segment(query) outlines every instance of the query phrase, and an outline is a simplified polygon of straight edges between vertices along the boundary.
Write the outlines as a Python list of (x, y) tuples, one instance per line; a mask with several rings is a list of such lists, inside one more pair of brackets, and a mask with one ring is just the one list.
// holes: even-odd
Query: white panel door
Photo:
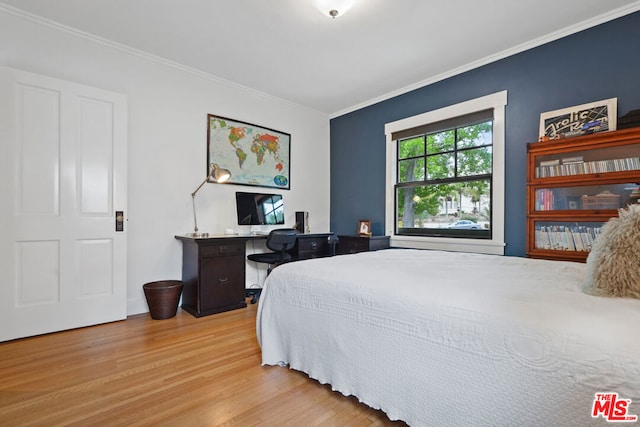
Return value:
[(0, 66), (0, 291), (0, 341), (120, 320), (126, 317), (126, 228), (116, 232), (116, 212), (126, 212), (126, 193), (127, 105), (125, 96), (77, 84)]

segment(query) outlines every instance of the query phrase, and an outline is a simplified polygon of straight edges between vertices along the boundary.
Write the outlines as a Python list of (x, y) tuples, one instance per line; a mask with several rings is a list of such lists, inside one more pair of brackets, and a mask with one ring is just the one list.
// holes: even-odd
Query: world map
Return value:
[(230, 170), (232, 176), (228, 182), (278, 188), (289, 188), (289, 150), (290, 138), (288, 134), (240, 122), (213, 116), (209, 116), (209, 163), (216, 163), (221, 167)]

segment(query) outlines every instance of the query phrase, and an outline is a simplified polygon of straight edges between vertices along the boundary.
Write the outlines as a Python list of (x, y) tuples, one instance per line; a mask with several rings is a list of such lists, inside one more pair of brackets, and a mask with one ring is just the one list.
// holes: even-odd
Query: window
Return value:
[(394, 246), (427, 248), (499, 254), (504, 254), (504, 107), (506, 103), (506, 91), (387, 124), (385, 130), (387, 137), (387, 201), (386, 227)]
[[(450, 120), (417, 129), (393, 134), (392, 138), (397, 141), (397, 174), (395, 188), (395, 211), (396, 233), (402, 235), (447, 236), (491, 239), (492, 132), (493, 110), (486, 110), (477, 114), (454, 118), (458, 125)], [(415, 134), (419, 135), (400, 139), (401, 134)]]

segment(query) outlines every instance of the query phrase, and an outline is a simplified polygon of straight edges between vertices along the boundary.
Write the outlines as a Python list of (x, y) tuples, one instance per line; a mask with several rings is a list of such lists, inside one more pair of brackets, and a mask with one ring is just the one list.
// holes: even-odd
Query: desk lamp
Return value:
[(210, 163), (210, 172), (203, 182), (191, 193), (194, 219), (194, 233), (188, 233), (186, 236), (196, 238), (208, 237), (209, 233), (199, 233), (197, 224), (196, 211), (195, 198), (196, 194), (201, 188), (209, 179), (213, 179), (213, 181), (218, 183), (222, 183), (228, 180), (232, 176), (229, 170), (220, 167), (214, 163)]

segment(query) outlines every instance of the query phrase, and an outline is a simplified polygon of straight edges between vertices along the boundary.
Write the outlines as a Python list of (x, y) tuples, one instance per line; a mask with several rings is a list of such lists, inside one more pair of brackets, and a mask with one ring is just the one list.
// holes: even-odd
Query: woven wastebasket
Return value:
[(165, 280), (147, 283), (143, 285), (144, 293), (149, 307), (149, 311), (152, 319), (162, 320), (176, 316), (179, 301), (183, 286), (182, 281), (176, 280)]

